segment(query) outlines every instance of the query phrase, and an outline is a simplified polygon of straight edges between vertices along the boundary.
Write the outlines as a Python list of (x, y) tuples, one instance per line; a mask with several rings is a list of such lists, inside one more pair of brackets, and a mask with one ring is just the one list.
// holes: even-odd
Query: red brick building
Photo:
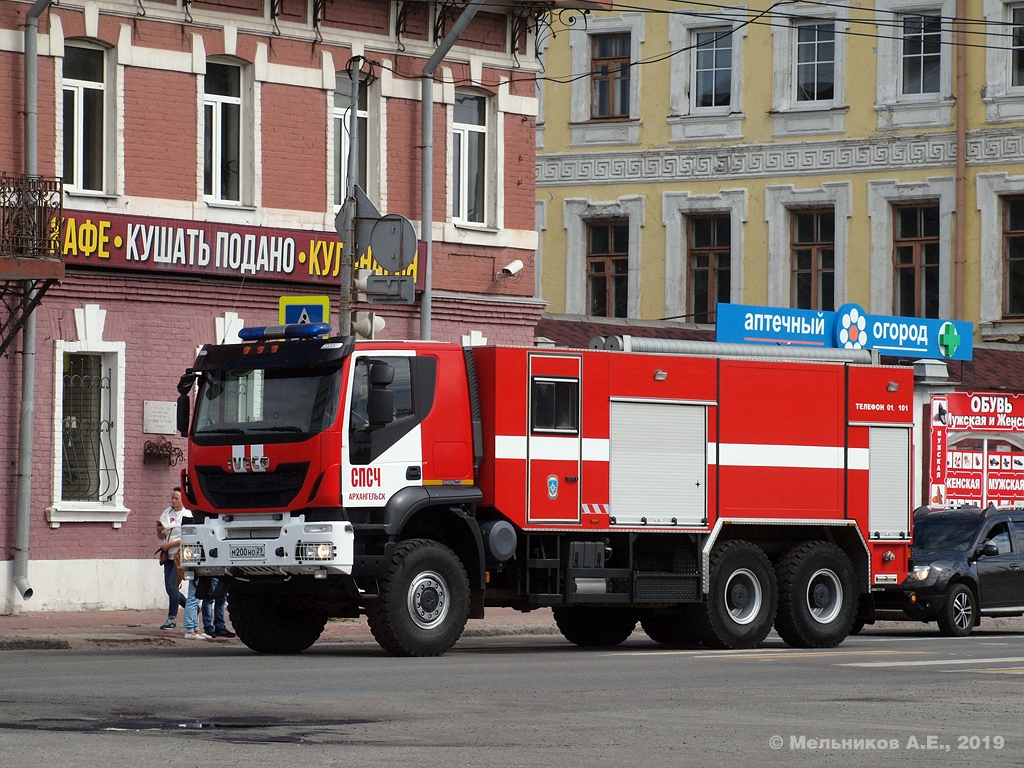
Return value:
[[(19, 419), (22, 385), (21, 340), (15, 338), (0, 361), (0, 461), (9, 470), (0, 481), (0, 613), (50, 609), (152, 607), (165, 604), (153, 525), (180, 476), (174, 461), (186, 442), (172, 431), (175, 384), (201, 344), (232, 337), (240, 324), (276, 324), (281, 295), (328, 295), (337, 307), (341, 245), (333, 227), (345, 190), (351, 64), (361, 70), (357, 180), (381, 212), (406, 215), (422, 241), (421, 71), (463, 9), (438, 3), (362, 0), (74, 0), (46, 8), (38, 18), (38, 174), (63, 179), (62, 281), (49, 288), (36, 312), (35, 398), (28, 578), (35, 595), (25, 602), (12, 584), (15, 543)], [(535, 42), (540, 5), (495, 3), (483, 6), (440, 66), (434, 79), (433, 247), (432, 338), (452, 340), (476, 331), (495, 343), (531, 343), (544, 305), (534, 297)], [(25, 21), (33, 2), (0, 2), (0, 172), (17, 177), (26, 171)], [(419, 304), (378, 306), (388, 337), (420, 337)], [(513, 278), (497, 280), (495, 275), (516, 259), (525, 265)], [(26, 274), (7, 268), (8, 287)], [(413, 269), (420, 291), (425, 281), (419, 261)]]

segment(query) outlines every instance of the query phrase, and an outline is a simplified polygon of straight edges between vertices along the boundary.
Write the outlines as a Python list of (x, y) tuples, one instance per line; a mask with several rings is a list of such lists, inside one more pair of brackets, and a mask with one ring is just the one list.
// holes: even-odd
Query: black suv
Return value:
[(900, 610), (910, 619), (937, 622), (942, 634), (956, 637), (967, 636), (983, 616), (1024, 616), (1024, 509), (989, 507), (983, 510), (973, 507), (938, 509), (920, 507), (914, 513), (914, 534), (908, 578), (901, 584), (875, 594), (875, 611)]

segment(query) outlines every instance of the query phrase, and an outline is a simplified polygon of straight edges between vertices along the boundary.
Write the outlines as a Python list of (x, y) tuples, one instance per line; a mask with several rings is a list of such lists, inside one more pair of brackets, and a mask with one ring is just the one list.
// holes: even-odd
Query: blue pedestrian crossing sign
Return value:
[(328, 296), (282, 296), (279, 300), (279, 323), (283, 325), (300, 323), (302, 324), (330, 322), (330, 300)]

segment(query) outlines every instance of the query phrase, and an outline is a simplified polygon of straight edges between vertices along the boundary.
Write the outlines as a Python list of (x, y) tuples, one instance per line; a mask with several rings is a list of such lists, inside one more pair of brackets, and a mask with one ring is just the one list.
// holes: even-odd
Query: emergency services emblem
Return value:
[(552, 474), (547, 477), (547, 484), (548, 496), (550, 500), (556, 500), (558, 496), (558, 477), (554, 474)]

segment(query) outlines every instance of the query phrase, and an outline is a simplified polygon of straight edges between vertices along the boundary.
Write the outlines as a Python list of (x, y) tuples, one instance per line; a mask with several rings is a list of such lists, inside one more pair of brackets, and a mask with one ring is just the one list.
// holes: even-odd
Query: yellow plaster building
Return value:
[(976, 340), (1017, 340), (1024, 335), (1024, 3), (1001, 0), (897, 0), (729, 5), (648, 0), (641, 6), (557, 19), (547, 39), (538, 136), (539, 291), (553, 313), (713, 323), (717, 301), (826, 310), (854, 301), (872, 313), (962, 319), (978, 323)]

